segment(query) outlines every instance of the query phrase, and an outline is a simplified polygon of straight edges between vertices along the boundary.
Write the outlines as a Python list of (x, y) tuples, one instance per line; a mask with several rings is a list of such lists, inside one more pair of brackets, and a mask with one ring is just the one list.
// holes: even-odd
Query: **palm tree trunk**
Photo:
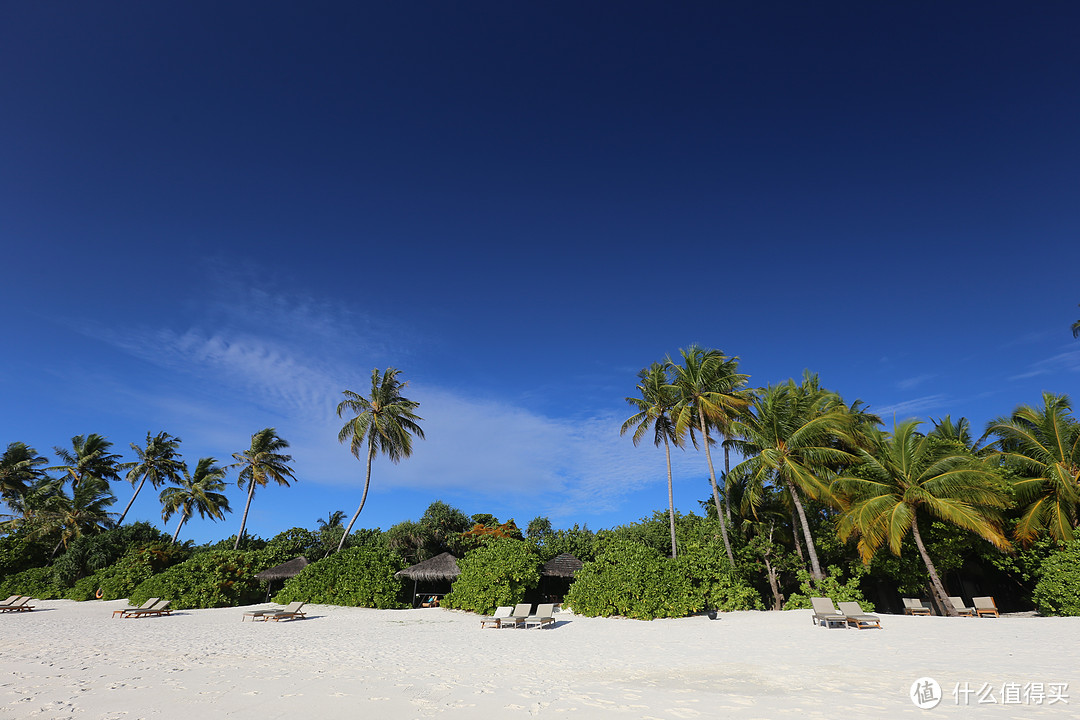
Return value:
[(725, 486), (724, 505), (728, 522), (730, 523), (732, 519), (730, 503), (727, 491), (727, 481), (730, 471), (730, 448), (724, 444), (725, 481)]
[(811, 564), (811, 576), (816, 583), (820, 581), (825, 577), (821, 569), (803, 505), (792, 483), (787, 481), (787, 486), (791, 495), (795, 508), (801, 524)]
[(188, 517), (186, 513), (181, 513), (181, 517), (180, 521), (172, 538), (171, 544), (175, 544), (180, 531), (187, 518)]
[(794, 542), (796, 551), (800, 559), (801, 563), (805, 566), (806, 560), (803, 548), (802, 542), (799, 536), (799, 525), (795, 511), (792, 508), (791, 512), (792, 530), (792, 535)]
[(670, 451), (670, 447), (666, 436), (664, 438), (667, 463), (667, 482), (669, 501), (669, 520), (672, 550), (671, 555), (673, 559), (677, 557), (677, 548), (675, 518), (673, 495), (673, 486), (671, 462)]
[(146, 480), (146, 475), (144, 474), (134, 494), (117, 522), (117, 526), (122, 525), (123, 521), (142, 488)]
[(917, 526), (917, 516), (912, 518), (911, 528), (916, 545), (929, 574), (932, 588), (937, 596), (938, 605), (948, 616), (955, 617), (958, 615), (947, 599), (947, 595), (942, 582), (926, 550)]
[(698, 412), (699, 421), (710, 474), (710, 482), (717, 513), (721, 528), (721, 533), (727, 556), (732, 567), (736, 566), (731, 548), (726, 526), (723, 508), (722, 508), (716, 483), (714, 467), (709, 446), (709, 438), (705, 421), (704, 414)]
[(338, 546), (337, 551), (341, 550), (347, 537), (348, 537), (354, 524), (358, 518), (365, 504), (370, 482), (372, 462), (375, 454), (375, 449), (373, 445), (369, 445), (369, 450), (368, 454), (366, 476), (364, 488), (360, 504), (357, 510), (343, 534)]
[(246, 526), (246, 521), (248, 516), (250, 505), (252, 501), (255, 487), (255, 482), (254, 478), (250, 482), (246, 505), (242, 518), (242, 524), (234, 545), (234, 550), (237, 550), (244, 533)]

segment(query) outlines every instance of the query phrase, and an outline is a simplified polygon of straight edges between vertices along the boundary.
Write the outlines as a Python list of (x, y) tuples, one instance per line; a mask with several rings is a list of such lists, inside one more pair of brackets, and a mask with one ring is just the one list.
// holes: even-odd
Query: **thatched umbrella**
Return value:
[(583, 566), (582, 561), (568, 553), (563, 553), (550, 560), (541, 567), (541, 577), (542, 594), (546, 601), (561, 601), (568, 590), (574, 576)]
[(419, 581), (450, 583), (461, 574), (457, 564), (457, 558), (448, 551), (395, 573), (398, 578), (414, 579), (414, 604), (417, 594), (417, 585)]
[(295, 576), (301, 572), (309, 563), (305, 556), (301, 556), (271, 568), (262, 571), (256, 574), (255, 578), (260, 581), (268, 583), (267, 596), (269, 600), (270, 592), (270, 584), (276, 580), (284, 580)]

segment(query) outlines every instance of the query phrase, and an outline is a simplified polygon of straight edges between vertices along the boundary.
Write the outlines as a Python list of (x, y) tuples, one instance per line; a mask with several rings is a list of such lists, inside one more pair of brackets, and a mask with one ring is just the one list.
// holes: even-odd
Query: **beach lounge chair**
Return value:
[(949, 596), (947, 599), (949, 603), (959, 616), (964, 617), (975, 617), (975, 608), (965, 606), (961, 597), (957, 596)]
[(11, 612), (32, 611), (35, 607), (26, 604), (32, 599), (28, 596), (19, 596), (18, 599), (7, 605), (0, 605), (0, 611), (5, 612)]
[(903, 598), (904, 608), (904, 613), (911, 615), (924, 615), (928, 616), (931, 614), (931, 610), (928, 606), (924, 604), (922, 600), (914, 598)]
[(12, 595), (1, 603), (0, 602), (0, 607), (11, 606), (14, 602), (23, 598), (23, 596), (19, 595)]
[(532, 603), (521, 603), (516, 606), (508, 618), (502, 619), (501, 626), (523, 627), (526, 619), (531, 616)]
[(546, 625), (554, 626), (555, 622), (553, 617), (554, 603), (548, 604), (538, 604), (536, 612), (525, 618), (523, 625), (527, 628), (531, 625), (536, 625), (541, 629)]
[(481, 618), (481, 627), (483, 628), (490, 625), (496, 628), (500, 628), (503, 620), (510, 618), (513, 608), (509, 606), (499, 606), (492, 616)]
[(160, 599), (156, 597), (148, 599), (146, 602), (139, 606), (134, 606), (120, 609), (113, 611), (112, 616), (114, 617), (119, 614), (123, 616), (125, 613), (143, 610), (147, 610), (154, 606)]
[(160, 600), (149, 608), (140, 608), (128, 611), (122, 614), (120, 618), (132, 618), (153, 616), (170, 615), (172, 611), (170, 607), (172, 601), (168, 600)]
[(811, 598), (813, 610), (812, 622), (816, 625), (822, 625), (828, 627), (846, 627), (847, 623), (847, 618), (838, 611), (833, 605), (832, 601), (828, 598)]
[(853, 625), (859, 629), (865, 629), (874, 628), (881, 629), (880, 620), (877, 616), (871, 615), (864, 613), (858, 602), (840, 602), (838, 604), (840, 611), (846, 618), (848, 624)]
[(276, 622), (283, 620), (290, 620), (305, 617), (305, 613), (300, 610), (306, 603), (302, 601), (297, 601), (289, 604), (284, 610), (265, 613), (258, 618), (264, 621), (272, 620)]
[(994, 597), (984, 596), (982, 597), (973, 597), (972, 600), (975, 614), (979, 617), (1000, 617), (1000, 615), (993, 598)]

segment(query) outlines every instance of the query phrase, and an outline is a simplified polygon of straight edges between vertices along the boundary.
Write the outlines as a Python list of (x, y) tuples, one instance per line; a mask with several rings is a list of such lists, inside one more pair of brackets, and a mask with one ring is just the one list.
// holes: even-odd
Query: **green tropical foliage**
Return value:
[(173, 609), (225, 607), (256, 603), (263, 599), (266, 588), (253, 576), (269, 566), (258, 551), (212, 551), (197, 553), (189, 559), (153, 576), (139, 584), (130, 594), (129, 599), (132, 604), (141, 604), (151, 597), (168, 598)]
[(702, 601), (680, 567), (653, 548), (626, 540), (617, 540), (608, 544), (595, 560), (586, 564), (577, 574), (564, 601), (577, 614), (593, 617), (600, 616), (622, 616), (644, 620), (657, 618), (682, 617), (702, 609)]
[(345, 606), (380, 608), (400, 608), (407, 607), (401, 600), (403, 585), (393, 574), (406, 567), (401, 558), (382, 548), (365, 548), (353, 547), (333, 554), (307, 566), (296, 576), (286, 581), (282, 589), (275, 597), (275, 602), (286, 603), (297, 601)]
[(538, 585), (540, 577), (540, 561), (525, 541), (508, 538), (493, 539), (457, 561), (461, 573), (454, 583), (451, 592), (441, 599), (441, 606), (489, 614), (502, 605), (515, 605), (523, 601), (526, 593)]
[(281, 452), (289, 447), (289, 443), (279, 436), (274, 428), (266, 428), (252, 435), (250, 448), (242, 453), (234, 453), (233, 458), (237, 461), (231, 468), (241, 467), (238, 479), (238, 487), (247, 489), (247, 498), (241, 524), (233, 549), (238, 549), (245, 530), (249, 511), (256, 487), (265, 487), (271, 479), (279, 485), (289, 487), (289, 480), (296, 481), (291, 467), (292, 457)]
[(1041, 577), (1034, 589), (1033, 602), (1041, 615), (1075, 616), (1080, 615), (1080, 540), (1073, 540), (1046, 559), (1041, 568)]
[(180, 440), (163, 431), (152, 437), (148, 431), (144, 449), (131, 442), (131, 447), (138, 459), (129, 468), (127, 478), (132, 485), (138, 484), (132, 497), (117, 521), (118, 526), (122, 523), (147, 480), (151, 482), (152, 486), (156, 489), (168, 482), (178, 482), (184, 466), (178, 452)]
[(337, 416), (354, 415), (341, 429), (338, 436), (339, 442), (349, 442), (351, 452), (358, 460), (364, 455), (366, 462), (365, 484), (359, 507), (347, 527), (338, 547), (339, 551), (365, 505), (370, 485), (372, 463), (377, 454), (383, 453), (395, 464), (412, 455), (412, 435), (424, 440), (424, 433), (418, 422), (423, 419), (414, 413), (420, 404), (401, 395), (408, 383), (398, 379), (399, 370), (389, 366), (381, 375), (376, 367), (372, 372), (370, 394), (365, 397), (349, 390), (343, 391), (345, 398), (337, 407)]
[(174, 514), (178, 514), (181, 518), (171, 539), (174, 544), (185, 522), (197, 512), (201, 518), (209, 518), (223, 521), (225, 513), (232, 512), (227, 498), (224, 494), (226, 471), (215, 464), (216, 460), (211, 457), (200, 458), (193, 473), (189, 473), (186, 463), (181, 466), (182, 476), (168, 478), (175, 485), (162, 491), (159, 497), (163, 507), (162, 520), (167, 523)]

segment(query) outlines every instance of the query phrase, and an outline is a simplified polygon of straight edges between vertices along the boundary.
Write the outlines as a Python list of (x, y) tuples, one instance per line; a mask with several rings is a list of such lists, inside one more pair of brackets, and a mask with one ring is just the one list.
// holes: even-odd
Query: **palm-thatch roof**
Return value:
[(569, 553), (563, 553), (550, 560), (541, 567), (541, 574), (545, 576), (566, 577), (572, 577), (583, 567), (583, 563), (577, 558)]
[(395, 573), (395, 577), (412, 579), (417, 581), (454, 580), (460, 573), (455, 556), (447, 551), (441, 554)]
[(309, 562), (305, 557), (301, 556), (271, 568), (262, 571), (254, 576), (259, 580), (265, 582), (288, 579), (298, 574)]

